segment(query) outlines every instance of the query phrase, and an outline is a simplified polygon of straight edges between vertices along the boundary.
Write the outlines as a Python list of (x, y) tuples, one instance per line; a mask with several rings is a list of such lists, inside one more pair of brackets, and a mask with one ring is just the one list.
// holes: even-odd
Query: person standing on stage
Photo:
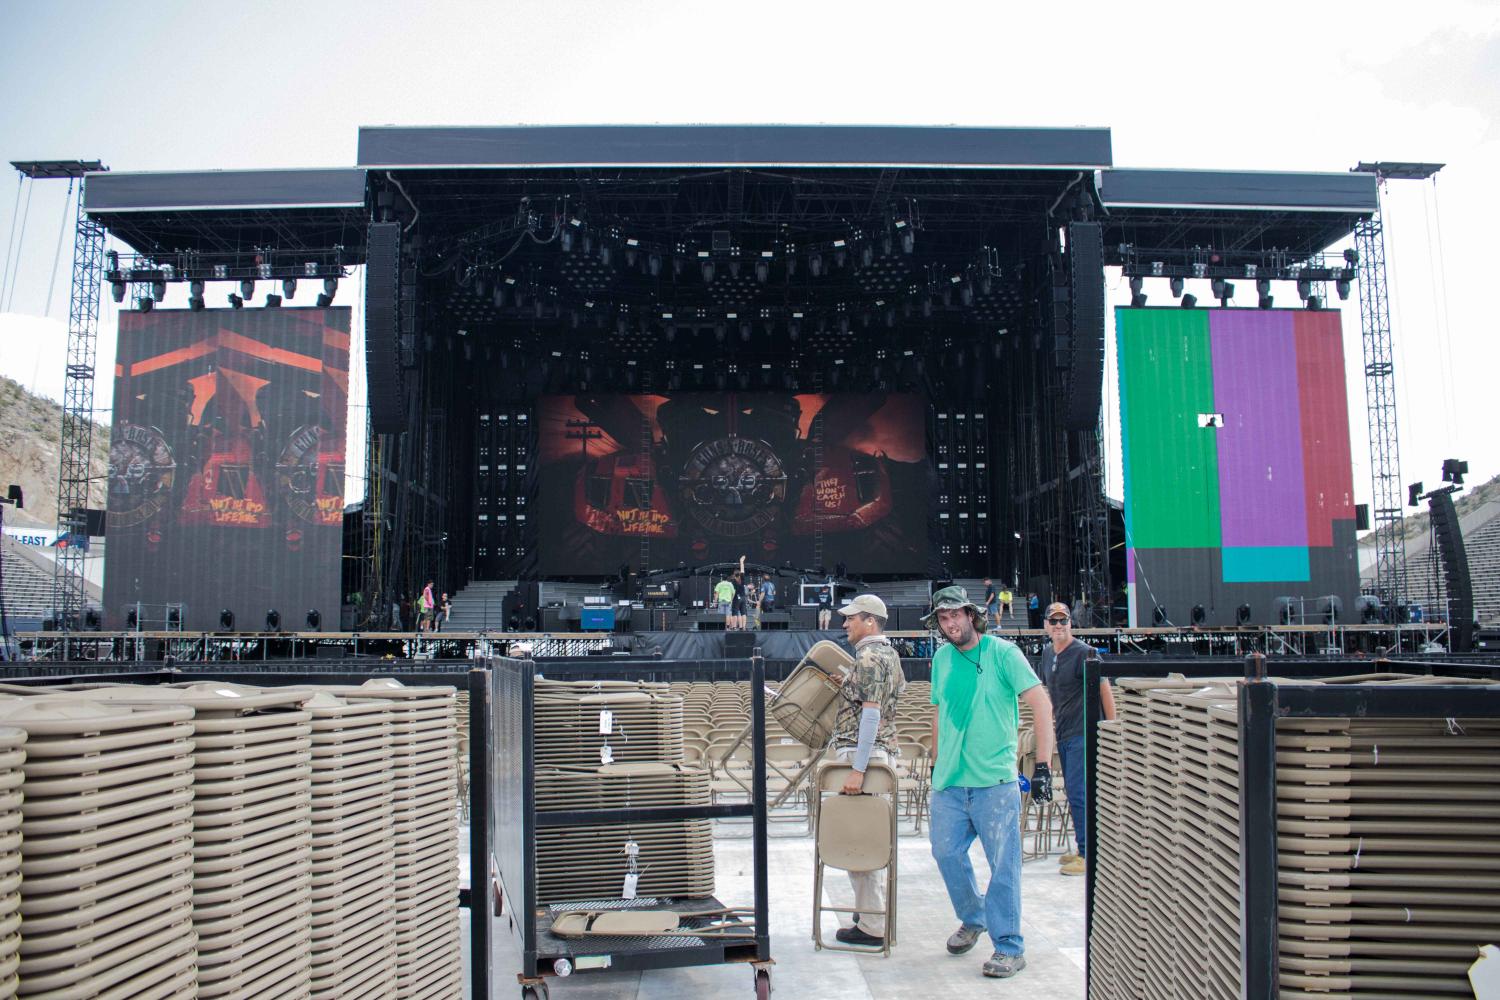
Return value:
[[(1087, 850), (1086, 834), (1085, 706), (1083, 670), (1091, 649), (1073, 635), (1071, 618), (1066, 604), (1057, 602), (1047, 606), (1045, 620), (1050, 642), (1044, 647), (1038, 672), (1052, 702), (1058, 753), (1061, 759), (1066, 793), (1078, 852), (1061, 855), (1060, 874), (1075, 876), (1085, 875)], [(1101, 678), (1098, 685), (1104, 719), (1113, 719), (1116, 711), (1108, 679)]]
[[(981, 968), (985, 977), (1009, 978), (1025, 967), (1021, 914), (1020, 788), (1017, 780), (1018, 698), (1031, 708), (1035, 726), (1036, 762), (1031, 780), (1031, 800), (1041, 803), (1052, 801), (1050, 762), (1054, 747), (1051, 700), (1016, 644), (984, 634), (988, 621), (985, 609), (969, 600), (963, 587), (952, 585), (933, 594), (933, 610), (922, 622), (938, 629), (946, 643), (932, 659), (933, 749), (930, 844), (960, 925), (947, 941), (948, 953), (966, 954), (987, 930), (994, 952)], [(981, 897), (968, 852), (976, 836), (980, 839), (990, 868), (988, 887)]]
[(998, 612), (998, 591), (990, 578), (984, 578), (983, 583), (985, 588), (983, 601), (987, 617), (991, 628), (998, 628), (999, 623)]
[(718, 607), (718, 613), (724, 617), (726, 631), (734, 630), (734, 619), (732, 614), (735, 589), (730, 577), (727, 575), (714, 586), (714, 599)]
[[(870, 762), (885, 764), (896, 753), (898, 745), (895, 725), (896, 707), (906, 684), (899, 655), (882, 631), (889, 614), (883, 600), (872, 594), (861, 594), (839, 609), (848, 642), (854, 651), (855, 664), (842, 683), (840, 707), (835, 722), (833, 744), (839, 759), (853, 766), (840, 794), (856, 795), (862, 792), (865, 773)], [(879, 872), (849, 872), (859, 917), (834, 935), (839, 942), (860, 946), (882, 947), (884, 943), (886, 906), (881, 889)]]
[(763, 614), (773, 612), (775, 607), (776, 595), (776, 586), (772, 575), (768, 573), (763, 575), (761, 586), (761, 610)]
[(817, 621), (819, 630), (828, 630), (831, 626), (831, 615), (833, 609), (831, 587), (825, 586), (818, 591), (817, 606)]
[(433, 623), (433, 615), (436, 602), (433, 591), (434, 581), (429, 580), (425, 585), (418, 602), (418, 611), (417, 632), (423, 632), (431, 630)]
[(731, 613), (735, 619), (737, 629), (742, 630), (748, 629), (747, 593), (744, 567), (746, 556), (742, 555), (739, 560), (739, 569), (732, 574), (731, 579), (734, 590)]
[(443, 592), (436, 609), (437, 614), (436, 619), (437, 631), (442, 631), (447, 624), (451, 615), (451, 601), (448, 594)]
[(749, 628), (753, 631), (759, 631), (762, 626), (762, 619), (764, 592), (761, 583), (752, 579), (746, 586), (749, 620)]
[(1040, 600), (1039, 595), (1034, 592), (1028, 596), (1027, 608), (1028, 618), (1028, 628), (1033, 629), (1042, 629), (1042, 617)]

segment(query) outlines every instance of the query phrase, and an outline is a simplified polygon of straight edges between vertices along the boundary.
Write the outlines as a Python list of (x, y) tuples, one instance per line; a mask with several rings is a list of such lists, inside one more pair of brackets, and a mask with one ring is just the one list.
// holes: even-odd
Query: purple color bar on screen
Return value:
[(1304, 546), (1308, 543), (1298, 385), (1297, 356), (1292, 314), (1284, 311), (1236, 310), (1210, 313), (1210, 332), (1216, 410), (1225, 421), (1217, 433), (1222, 542), (1224, 547)]

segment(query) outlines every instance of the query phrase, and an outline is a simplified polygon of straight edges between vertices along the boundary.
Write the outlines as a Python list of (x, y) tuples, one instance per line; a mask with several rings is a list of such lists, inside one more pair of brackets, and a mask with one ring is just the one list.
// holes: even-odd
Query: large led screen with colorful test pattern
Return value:
[(1249, 604), (1253, 623), (1276, 622), (1279, 598), (1303, 599), (1309, 617), (1319, 609), (1319, 599), (1336, 594), (1347, 614), (1354, 613), (1358, 584), (1348, 413), (1340, 315), (1337, 311), (1153, 308), (1118, 308), (1115, 315), (1120, 394), (1128, 595), (1133, 625), (1153, 625), (1158, 607), (1172, 625), (1190, 625), (1192, 607), (1203, 605), (1206, 624), (1234, 624), (1238, 607)]

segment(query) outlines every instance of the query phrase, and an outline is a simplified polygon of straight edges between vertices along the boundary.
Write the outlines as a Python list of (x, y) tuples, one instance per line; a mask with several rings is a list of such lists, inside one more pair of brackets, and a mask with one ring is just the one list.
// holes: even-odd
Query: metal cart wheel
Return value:
[(755, 992), (756, 1000), (769, 1000), (772, 990), (769, 970), (760, 969), (755, 972)]
[(528, 985), (523, 987), (522, 992), (522, 1000), (549, 1000), (550, 994), (549, 989), (545, 982), (541, 982), (534, 985)]

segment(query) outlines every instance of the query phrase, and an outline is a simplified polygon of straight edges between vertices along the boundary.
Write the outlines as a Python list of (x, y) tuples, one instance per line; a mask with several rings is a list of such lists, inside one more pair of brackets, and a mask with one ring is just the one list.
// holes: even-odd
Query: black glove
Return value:
[(1031, 780), (1030, 793), (1032, 801), (1040, 803), (1050, 803), (1053, 797), (1052, 778), (1049, 765), (1042, 762), (1036, 762)]

